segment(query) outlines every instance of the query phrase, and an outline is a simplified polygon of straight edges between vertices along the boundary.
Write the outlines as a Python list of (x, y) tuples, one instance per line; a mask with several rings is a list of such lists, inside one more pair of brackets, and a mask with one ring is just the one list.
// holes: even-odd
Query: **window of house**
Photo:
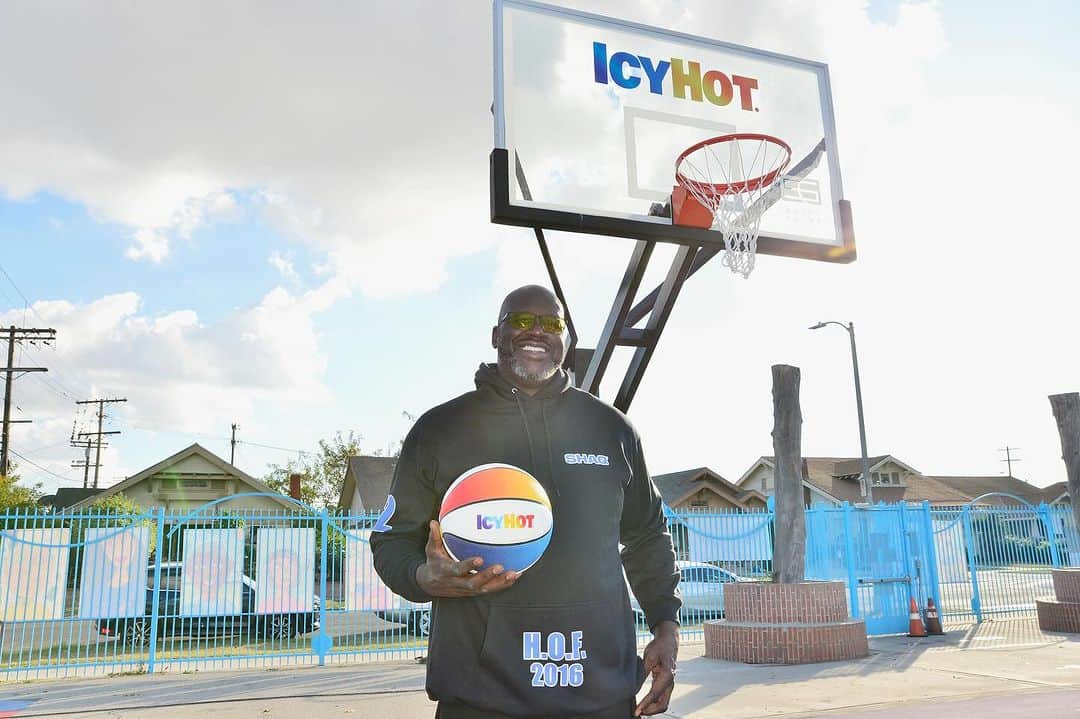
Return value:
[(772, 477), (766, 474), (762, 479), (762, 490), (766, 492), (772, 490)]
[(874, 485), (883, 486), (900, 486), (900, 476), (899, 472), (872, 472), (872, 481)]
[(189, 488), (200, 487), (204, 488), (209, 486), (209, 481), (205, 479), (180, 479), (180, 486)]

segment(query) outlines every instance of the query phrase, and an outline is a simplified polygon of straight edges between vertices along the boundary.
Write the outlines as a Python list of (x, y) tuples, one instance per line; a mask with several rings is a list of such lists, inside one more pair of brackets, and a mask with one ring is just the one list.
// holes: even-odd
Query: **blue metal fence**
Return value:
[[(236, 495), (183, 514), (155, 510), (137, 514), (8, 512), (0, 515), (0, 679), (54, 675), (322, 664), (420, 656), (425, 650), (431, 608), (394, 596), (375, 574), (368, 540), (376, 515), (339, 516), (298, 503), (293, 510), (229, 511), (227, 502), (250, 495)], [(1053, 566), (1080, 566), (1080, 537), (1068, 507), (1011, 505), (937, 508), (905, 504), (807, 509), (807, 578), (846, 581), (852, 615), (866, 619), (871, 634), (906, 631), (909, 599), (933, 597), (946, 619), (955, 622), (1034, 614), (1034, 598), (1051, 595), (1049, 572)], [(667, 512), (682, 579), (684, 638), (699, 638), (705, 620), (722, 617), (724, 588), (738, 581), (769, 581), (772, 570), (774, 515), (771, 505), (756, 512)], [(636, 603), (641, 642), (649, 637)]]
[(930, 529), (930, 505), (880, 504), (870, 508), (855, 508), (846, 503), (839, 507), (814, 507), (806, 511), (807, 534), (806, 579), (838, 580), (847, 582), (850, 613), (854, 616), (865, 619), (869, 634), (886, 634), (907, 631), (910, 599), (915, 598), (921, 607), (931, 596), (939, 604), (935, 547)]
[[(1080, 538), (1069, 506), (1032, 505), (1013, 495), (995, 494), (979, 498), (971, 504), (952, 508), (935, 508), (932, 513), (943, 601), (943, 616), (959, 621), (981, 621), (986, 618), (1002, 618), (1034, 615), (1034, 599), (1054, 596), (1050, 571), (1054, 567), (1080, 566)], [(978, 503), (996, 499), (1009, 504), (992, 505)]]
[(335, 516), (297, 503), (295, 510), (231, 511), (215, 502), (188, 513), (168, 513), (159, 509), (140, 514), (15, 512), (0, 515), (0, 678), (60, 675), (334, 663), (375, 658), (403, 658), (421, 655), (426, 647), (427, 605), (415, 605), (391, 593), (375, 574), (367, 538), (377, 516)]

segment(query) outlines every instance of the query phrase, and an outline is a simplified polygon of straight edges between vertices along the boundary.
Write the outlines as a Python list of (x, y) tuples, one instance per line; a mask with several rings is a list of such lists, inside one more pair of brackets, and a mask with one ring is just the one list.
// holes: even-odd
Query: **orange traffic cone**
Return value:
[(929, 596), (926, 611), (926, 630), (929, 635), (943, 635), (944, 633), (936, 607), (933, 598)]
[(910, 606), (909, 637), (926, 637), (927, 633), (922, 621), (915, 599), (911, 596), (910, 601)]

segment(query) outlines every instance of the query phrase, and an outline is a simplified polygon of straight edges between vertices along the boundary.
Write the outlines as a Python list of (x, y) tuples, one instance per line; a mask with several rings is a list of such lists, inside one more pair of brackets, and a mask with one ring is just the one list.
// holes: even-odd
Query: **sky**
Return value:
[[(492, 147), (491, 7), (487, 0), (332, 2), (53, 3), (24, 0), (0, 11), (0, 324), (57, 329), (55, 344), (18, 346), (17, 365), (50, 368), (14, 381), (13, 406), (11, 446), (23, 478), (51, 490), (83, 484), (69, 436), (97, 422), (77, 400), (124, 396), (126, 403), (108, 406), (101, 486), (112, 485), (195, 442), (228, 459), (231, 424), (238, 424), (237, 467), (258, 477), (337, 432), (360, 434), (365, 452), (391, 451), (417, 414), (470, 388), (477, 364), (494, 360), (489, 335), (501, 297), (516, 285), (547, 280), (532, 231), (488, 222), (488, 156)], [(804, 456), (859, 456), (849, 345), (842, 329), (807, 330), (821, 320), (855, 322), (869, 453), (893, 455), (927, 475), (1005, 474), (1003, 447), (1014, 447), (1014, 474), (1040, 487), (1066, 478), (1048, 395), (1080, 390), (1079, 337), (1072, 320), (1080, 246), (1074, 240), (1072, 175), (1080, 153), (1070, 134), (1080, 109), (1080, 56), (1069, 34), (1080, 22), (1077, 3), (845, 1), (559, 0), (555, 4), (825, 62), (830, 68), (845, 194), (852, 203), (859, 258), (846, 266), (763, 256), (747, 281), (713, 262), (687, 281), (628, 415), (642, 434), (653, 473), (707, 466), (734, 481), (772, 447), (771, 364), (800, 366)], [(595, 344), (633, 246), (630, 240), (551, 232), (547, 237), (584, 347)], [(629, 355), (618, 353), (601, 394), (611, 400)], [(654, 286), (674, 249), (661, 247), (643, 287)]]

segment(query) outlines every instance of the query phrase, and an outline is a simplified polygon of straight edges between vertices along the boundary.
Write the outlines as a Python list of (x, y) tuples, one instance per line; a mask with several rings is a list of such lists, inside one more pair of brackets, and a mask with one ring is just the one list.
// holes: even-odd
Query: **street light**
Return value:
[(872, 482), (870, 476), (860, 382), (853, 322), (845, 323), (834, 321), (818, 322), (818, 323), (808, 328), (812, 330), (820, 329), (828, 325), (836, 325), (845, 329), (849, 334), (854, 375), (861, 450), (861, 465), (862, 489), (868, 503), (873, 504)]

